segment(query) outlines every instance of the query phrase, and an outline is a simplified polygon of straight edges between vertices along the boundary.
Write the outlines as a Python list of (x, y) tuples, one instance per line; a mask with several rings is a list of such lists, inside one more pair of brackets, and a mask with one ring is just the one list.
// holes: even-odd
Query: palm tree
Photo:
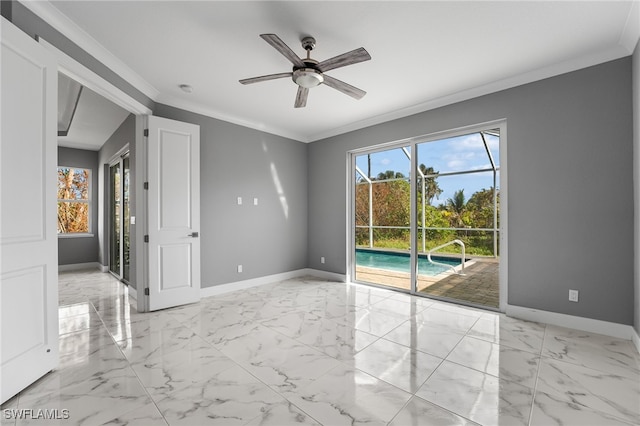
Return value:
[(452, 214), (452, 225), (457, 228), (460, 228), (465, 226), (462, 216), (466, 209), (466, 202), (464, 193), (464, 189), (462, 189), (454, 192), (453, 198), (449, 198), (446, 203), (446, 207)]
[(385, 180), (397, 178), (404, 178), (405, 176), (400, 172), (395, 172), (391, 170), (388, 170), (384, 172), (380, 172), (377, 176), (377, 180)]
[(425, 177), (425, 197), (427, 204), (431, 205), (433, 198), (439, 199), (439, 196), (443, 191), (439, 186), (437, 182), (437, 177), (429, 175), (437, 175), (438, 173), (434, 168), (430, 166), (428, 167), (423, 164), (419, 164), (419, 168), (424, 175), (429, 177)]

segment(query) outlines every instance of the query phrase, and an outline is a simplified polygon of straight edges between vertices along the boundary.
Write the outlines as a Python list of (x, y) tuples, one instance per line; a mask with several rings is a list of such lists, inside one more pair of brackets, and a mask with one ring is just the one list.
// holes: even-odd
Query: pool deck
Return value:
[[(465, 275), (460, 275), (449, 271), (433, 276), (418, 275), (417, 289), (419, 293), (450, 299), (458, 300), (476, 305), (480, 305), (495, 308), (499, 308), (499, 283), (498, 279), (499, 261), (495, 258), (481, 258), (474, 258), (465, 268)], [(362, 282), (366, 282), (409, 290), (410, 286), (410, 274), (380, 269), (356, 266), (356, 280)]]

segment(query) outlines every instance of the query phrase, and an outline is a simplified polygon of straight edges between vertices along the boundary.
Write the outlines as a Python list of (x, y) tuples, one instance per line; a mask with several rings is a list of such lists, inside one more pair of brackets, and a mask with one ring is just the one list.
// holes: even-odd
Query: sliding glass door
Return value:
[(402, 289), (413, 293), (497, 310), (500, 306), (499, 265), (500, 205), (500, 150), (501, 126), (497, 125), (476, 130), (421, 138), (382, 149), (352, 153), (352, 237), (351, 271), (354, 281)]
[(499, 129), (488, 129), (480, 131), (416, 144), (417, 167), (418, 219), (417, 293), (495, 309), (499, 308), (499, 202), (500, 196)]
[(407, 290), (411, 289), (410, 257), (411, 241), (411, 208), (410, 147), (402, 146), (397, 148), (368, 153), (356, 156), (354, 160), (354, 211), (355, 233), (355, 280)]
[(129, 155), (126, 153), (115, 161), (111, 163), (109, 171), (109, 271), (123, 281), (128, 282), (130, 278), (130, 201), (129, 182), (130, 178), (129, 167)]

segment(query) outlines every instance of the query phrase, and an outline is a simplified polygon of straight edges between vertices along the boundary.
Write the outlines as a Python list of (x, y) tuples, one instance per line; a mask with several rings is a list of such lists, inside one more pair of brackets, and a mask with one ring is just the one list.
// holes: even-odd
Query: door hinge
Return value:
[(144, 129), (143, 136), (148, 137), (149, 135), (149, 129)]
[(147, 297), (150, 293), (149, 292), (149, 288), (145, 288), (144, 291), (144, 293)]
[(144, 242), (147, 243), (149, 242), (149, 237), (150, 236), (146, 235), (144, 237)]
[(149, 188), (149, 184), (148, 182), (144, 182), (143, 186), (145, 190), (148, 190)]

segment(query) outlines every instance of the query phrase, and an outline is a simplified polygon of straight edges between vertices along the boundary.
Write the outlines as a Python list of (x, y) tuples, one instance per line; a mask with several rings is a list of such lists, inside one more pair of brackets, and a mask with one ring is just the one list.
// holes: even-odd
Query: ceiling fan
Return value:
[(356, 99), (361, 99), (367, 92), (325, 74), (324, 73), (330, 70), (366, 61), (371, 59), (369, 53), (362, 47), (320, 62), (311, 58), (310, 53), (315, 48), (316, 40), (312, 37), (304, 37), (301, 42), (307, 53), (306, 59), (299, 58), (276, 34), (262, 34), (259, 36), (277, 50), (293, 64), (293, 71), (291, 72), (273, 74), (239, 80), (243, 84), (248, 84), (289, 77), (299, 86), (294, 104), (295, 108), (305, 107), (307, 100), (309, 89), (318, 85), (324, 84)]

